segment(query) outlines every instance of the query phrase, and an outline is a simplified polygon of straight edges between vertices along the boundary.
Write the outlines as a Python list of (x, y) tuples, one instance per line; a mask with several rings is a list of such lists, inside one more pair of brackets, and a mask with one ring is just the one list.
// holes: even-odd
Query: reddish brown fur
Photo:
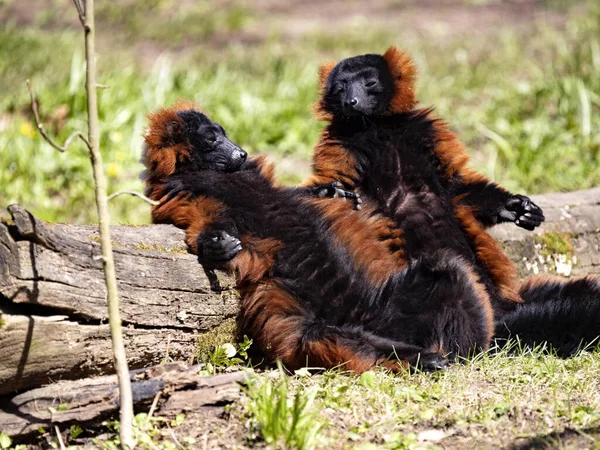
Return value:
[(460, 197), (455, 198), (454, 211), (464, 230), (474, 244), (477, 258), (487, 269), (494, 284), (502, 295), (510, 301), (517, 302), (522, 302), (521, 298), (517, 291), (518, 281), (516, 269), (512, 263), (504, 253), (494, 239), (487, 233), (482, 225), (476, 220), (471, 207), (460, 204)]
[(177, 111), (199, 108), (192, 103), (180, 99), (173, 107), (160, 109), (148, 115), (149, 127), (144, 139), (145, 148), (142, 155), (141, 162), (148, 168), (140, 175), (146, 185), (145, 194), (150, 198), (158, 201), (162, 195), (162, 185), (167, 177), (175, 173), (176, 163), (186, 161), (190, 156), (189, 151), (186, 145), (181, 143), (181, 134), (184, 129), (184, 124), (181, 118), (177, 115)]
[(495, 324), (494, 319), (494, 310), (489, 296), (484, 285), (480, 282), (478, 277), (470, 266), (466, 266), (467, 273), (472, 285), (476, 291), (480, 300), (480, 304), (483, 306), (486, 318), (486, 322), (488, 333), (487, 339), (488, 347), (493, 337)]
[(393, 114), (407, 112), (411, 110), (417, 105), (415, 84), (417, 73), (417, 68), (410, 56), (396, 47), (392, 46), (385, 52), (383, 56), (389, 67), (395, 82), (395, 92), (389, 106), (389, 112)]
[[(455, 202), (456, 207), (455, 212), (465, 231), (475, 245), (477, 258), (489, 271), (493, 281), (503, 296), (512, 301), (522, 302), (516, 289), (518, 282), (515, 267), (495, 241), (476, 219), (473, 209), (459, 205), (461, 199), (457, 198)], [(355, 186), (358, 179), (355, 160), (351, 153), (330, 140), (327, 130), (324, 130), (321, 137), (314, 150), (313, 163), (313, 175), (302, 184), (310, 187), (339, 180), (347, 186)], [(450, 131), (447, 124), (432, 114), (432, 108), (425, 112), (434, 119), (437, 138), (435, 152), (440, 160), (444, 171), (443, 175), (448, 179), (458, 175), (467, 183), (490, 181), (484, 175), (468, 167), (469, 157), (465, 148), (454, 133)], [(418, 104), (415, 94), (415, 86), (417, 71), (416, 67), (410, 56), (395, 47), (390, 47), (383, 56), (386, 61), (396, 82), (396, 89), (389, 108), (390, 113), (398, 113), (410, 111)], [(335, 64), (330, 62), (322, 65), (319, 74), (322, 91), (328, 77)], [(320, 120), (331, 120), (331, 115), (327, 114), (319, 101), (316, 105), (315, 112), (316, 118)]]
[(288, 369), (293, 370), (306, 366), (329, 368), (339, 366), (360, 373), (370, 369), (378, 362), (358, 355), (348, 348), (331, 338), (327, 338), (317, 341), (302, 342), (303, 332), (303, 323), (306, 319), (307, 314), (293, 297), (291, 296), (274, 281), (267, 281), (257, 284), (251, 284), (241, 289), (243, 301), (243, 314), (250, 333), (255, 336), (260, 347), (266, 350), (272, 359), (279, 358)]
[(208, 229), (211, 223), (217, 220), (226, 207), (221, 203), (211, 198), (201, 197), (190, 199), (184, 194), (180, 194), (170, 200), (161, 203), (152, 208), (152, 219), (153, 223), (169, 223), (185, 230), (186, 237), (185, 240), (192, 252), (197, 254), (197, 239), (200, 233)]
[(262, 155), (253, 158), (260, 172), (263, 177), (268, 180), (271, 185), (276, 186), (278, 184), (274, 174), (275, 174), (275, 169), (273, 164), (269, 161), (267, 155)]
[(328, 121), (332, 119), (332, 115), (326, 111), (322, 102), (325, 92), (327, 80), (336, 63), (332, 61), (330, 61), (321, 65), (319, 69), (319, 87), (321, 95), (319, 101), (313, 105), (313, 113), (315, 117), (319, 120)]
[(379, 286), (389, 279), (398, 269), (406, 266), (406, 262), (403, 256), (403, 243), (402, 232), (395, 227), (393, 221), (379, 215), (374, 215), (372, 207), (364, 206), (361, 212), (349, 209), (347, 201), (340, 199), (316, 199), (309, 201), (317, 207), (322, 216), (330, 222), (330, 230), (343, 247), (347, 249), (352, 256), (356, 270), (362, 271), (374, 286)]
[(247, 282), (256, 283), (266, 276), (273, 265), (275, 256), (279, 249), (283, 248), (283, 244), (275, 239), (262, 239), (250, 234), (242, 236), (241, 241), (243, 250), (229, 263), (229, 267), (235, 272), (239, 281), (243, 283)]
[(336, 181), (342, 182), (347, 186), (354, 186), (357, 182), (359, 178), (356, 169), (357, 165), (354, 156), (340, 145), (330, 141), (326, 130), (321, 134), (321, 139), (314, 149), (313, 164), (313, 175), (302, 184), (304, 186), (316, 186), (329, 183)]

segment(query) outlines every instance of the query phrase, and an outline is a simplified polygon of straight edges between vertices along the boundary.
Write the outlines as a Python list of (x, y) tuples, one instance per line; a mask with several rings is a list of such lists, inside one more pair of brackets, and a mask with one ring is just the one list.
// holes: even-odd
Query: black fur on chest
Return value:
[(349, 121), (333, 122), (330, 128), (330, 136), (336, 139), (353, 154), (357, 162), (358, 172), (361, 177), (360, 188), (363, 195), (375, 201), (383, 214), (392, 218), (405, 233), (406, 257), (417, 257), (422, 254), (429, 254), (441, 249), (451, 249), (469, 260), (474, 260), (474, 254), (453, 211), (452, 197), (448, 183), (441, 174), (441, 163), (435, 152), (435, 121), (429, 117), (430, 110), (372, 118), (360, 118)]

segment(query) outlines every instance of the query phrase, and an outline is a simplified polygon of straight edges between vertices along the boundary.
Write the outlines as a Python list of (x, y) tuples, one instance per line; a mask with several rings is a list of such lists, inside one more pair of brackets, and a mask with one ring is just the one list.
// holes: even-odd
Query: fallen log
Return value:
[[(0, 395), (35, 387), (52, 381), (112, 373), (112, 361), (101, 265), (97, 257), (100, 253), (96, 226), (59, 225), (43, 223), (18, 206), (10, 206), (13, 223), (0, 225)], [(220, 283), (226, 290), (217, 292), (192, 255), (188, 254), (183, 243), (183, 233), (171, 226), (155, 225), (140, 227), (119, 226), (112, 229), (128, 356), (130, 367), (136, 368), (173, 360), (190, 361), (194, 356), (197, 337), (238, 315), (239, 306), (231, 278), (219, 274)], [(534, 196), (534, 201), (544, 209), (547, 221), (532, 234), (509, 223), (495, 227), (491, 232), (502, 244), (523, 277), (539, 273), (558, 273), (563, 275), (600, 274), (600, 188), (579, 192)]]
[[(24, 437), (52, 424), (67, 424), (75, 423), (93, 426), (117, 412), (119, 407), (118, 384), (116, 375), (69, 381), (62, 381), (20, 394), (5, 402), (0, 410), (0, 430), (10, 436)], [(253, 374), (247, 370), (212, 376), (199, 376), (200, 365), (189, 366), (181, 363), (174, 363), (130, 372), (134, 404), (137, 410), (148, 411), (148, 405), (157, 397), (156, 410), (162, 417), (172, 417), (183, 411), (198, 410), (204, 407), (214, 407), (233, 402), (240, 396), (240, 384), (244, 384)]]
[[(13, 222), (0, 225), (0, 395), (17, 392), (53, 381), (113, 373), (110, 337), (97, 227), (49, 224), (37, 220), (21, 207), (14, 205), (8, 208)], [(220, 283), (225, 289), (217, 293), (193, 255), (187, 253), (183, 240), (183, 232), (171, 226), (119, 227), (112, 227), (112, 234), (127, 352), (130, 368), (138, 368), (173, 360), (193, 361), (198, 337), (236, 316), (239, 310), (237, 293), (232, 288), (233, 280), (219, 273)]]
[(546, 221), (532, 233), (512, 224), (502, 224), (491, 229), (491, 233), (503, 246), (506, 252), (517, 266), (521, 277), (544, 273), (571, 276), (590, 274), (600, 274), (600, 188), (567, 193), (557, 193), (532, 196), (533, 200), (543, 209)]

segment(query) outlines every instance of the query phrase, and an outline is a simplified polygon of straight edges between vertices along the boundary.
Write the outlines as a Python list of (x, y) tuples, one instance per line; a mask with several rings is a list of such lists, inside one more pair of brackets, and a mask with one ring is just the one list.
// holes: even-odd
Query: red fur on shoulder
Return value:
[(400, 50), (396, 47), (392, 46), (385, 52), (383, 56), (388, 65), (395, 83), (395, 90), (393, 98), (390, 102), (389, 113), (398, 113), (407, 112), (413, 109), (417, 105), (415, 82), (416, 84), (417, 69), (412, 59), (407, 53)]
[(350, 152), (340, 145), (329, 139), (327, 130), (324, 130), (320, 140), (314, 148), (312, 165), (314, 174), (301, 184), (304, 186), (316, 186), (336, 181), (342, 182), (345, 186), (350, 188), (356, 185), (359, 178), (357, 170), (357, 163), (355, 158)]
[(465, 183), (491, 182), (486, 176), (468, 167), (469, 159), (470, 159), (464, 146), (460, 141), (457, 135), (450, 130), (448, 124), (430, 113), (430, 117), (434, 120), (434, 128), (436, 132), (436, 139), (435, 152), (440, 160), (445, 170), (444, 176), (448, 179), (458, 175)]
[(202, 196), (191, 200), (184, 192), (171, 199), (152, 208), (152, 219), (153, 223), (169, 223), (185, 230), (186, 235), (185, 240), (192, 253), (197, 253), (197, 239), (200, 234), (208, 229), (213, 222), (217, 220), (226, 208), (224, 204), (214, 199)]

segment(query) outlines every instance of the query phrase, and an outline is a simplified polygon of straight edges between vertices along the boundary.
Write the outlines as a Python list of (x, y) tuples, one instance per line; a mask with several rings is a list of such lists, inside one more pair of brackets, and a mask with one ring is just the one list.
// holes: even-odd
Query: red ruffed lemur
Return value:
[[(498, 338), (516, 333), (523, 341), (539, 342), (542, 336), (563, 353), (569, 353), (583, 340), (588, 342), (600, 335), (600, 288), (596, 279), (588, 278), (571, 281), (530, 281), (519, 286), (516, 268), (484, 229), (500, 222), (510, 222), (531, 231), (545, 220), (542, 210), (527, 197), (513, 194), (467, 166), (469, 159), (463, 146), (447, 124), (434, 115), (431, 108), (418, 109), (415, 91), (416, 68), (410, 56), (392, 46), (383, 55), (366, 54), (323, 65), (320, 70), (321, 96), (314, 108), (317, 118), (328, 122), (314, 151), (313, 176), (303, 185), (310, 186), (339, 181), (345, 189), (357, 189), (366, 204), (372, 204), (377, 212), (391, 219), (403, 235), (403, 256), (406, 261), (443, 251), (462, 258), (484, 286), (493, 306)], [(579, 321), (584, 321), (589, 327), (579, 331)], [(583, 298), (596, 300), (587, 303)]]
[(329, 368), (340, 366), (359, 373), (379, 364), (396, 371), (407, 365), (420, 365), (428, 370), (445, 366), (445, 356), (453, 357), (488, 348), (493, 331), (493, 314), (487, 293), (467, 261), (448, 251), (424, 254), (400, 267), (394, 247), (400, 247), (402, 240), (390, 220), (378, 215), (367, 207), (358, 212), (342, 199), (319, 197), (335, 195), (354, 197), (329, 183), (309, 188), (280, 187), (274, 183), (272, 166), (262, 157), (246, 159), (246, 153), (228, 139), (222, 127), (186, 103), (149, 115), (150, 127), (145, 137), (146, 147), (142, 160), (148, 169), (143, 174), (147, 195), (161, 203), (152, 209), (153, 222), (170, 223), (185, 230), (187, 243), (202, 264), (234, 272), (241, 297), (244, 328), (269, 358), (281, 360), (290, 370), (305, 366)]

